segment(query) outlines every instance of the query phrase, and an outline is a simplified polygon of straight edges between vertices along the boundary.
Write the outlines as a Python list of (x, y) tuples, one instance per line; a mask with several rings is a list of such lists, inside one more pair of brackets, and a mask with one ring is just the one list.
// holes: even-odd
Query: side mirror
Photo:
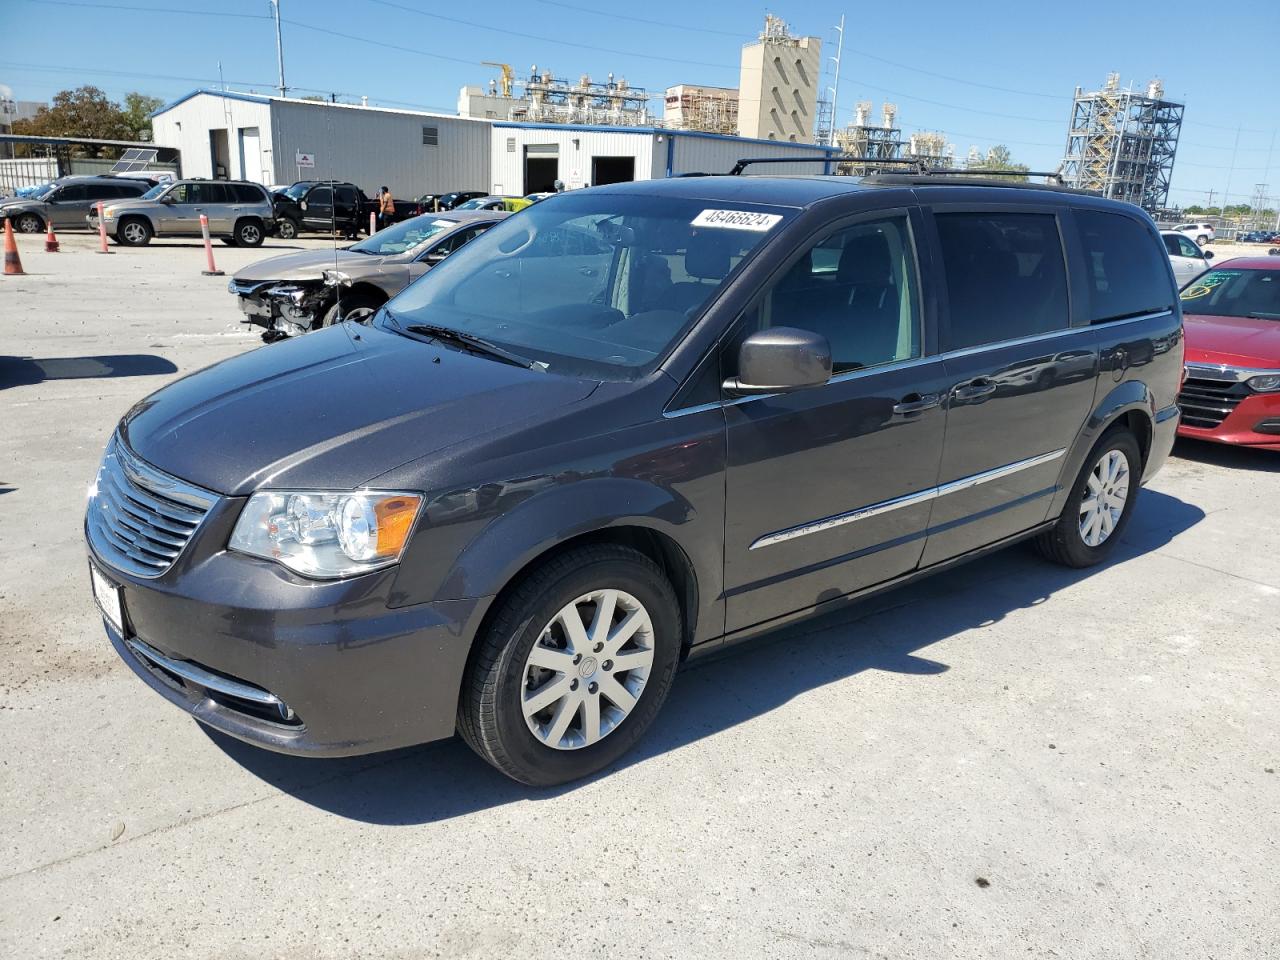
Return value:
[(1208, 260), (1213, 259), (1214, 255), (1212, 251), (1206, 250), (1202, 252), (1203, 259)]
[(433, 251), (428, 253), (424, 259), (427, 264), (435, 265), (443, 261), (448, 255), (448, 251)]
[(739, 396), (787, 392), (824, 385), (832, 376), (832, 362), (829, 342), (824, 336), (810, 331), (786, 327), (777, 327), (751, 334), (739, 347), (738, 367), (739, 375), (724, 382), (723, 389), (730, 394)]
[(176, 203), (176, 198), (172, 193), (166, 194), (158, 198), (161, 203), (169, 205)]

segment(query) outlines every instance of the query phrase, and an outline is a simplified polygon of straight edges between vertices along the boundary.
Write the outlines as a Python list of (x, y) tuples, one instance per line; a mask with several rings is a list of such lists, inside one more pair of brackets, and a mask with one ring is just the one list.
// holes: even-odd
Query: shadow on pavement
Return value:
[(78, 357), (36, 358), (0, 355), (0, 389), (16, 386), (34, 385), (45, 381), (158, 375), (176, 373), (178, 368), (172, 362), (159, 356), (138, 354)]
[[(1216, 443), (1180, 437), (1172, 450), (1173, 455), (1184, 460), (1231, 469), (1241, 469), (1265, 472), (1280, 472), (1280, 451), (1257, 449), (1251, 447)], [(1280, 444), (1280, 435), (1274, 439)]]
[[(1015, 611), (1046, 602), (1054, 593), (1112, 566), (1127, 563), (1160, 548), (1205, 517), (1200, 508), (1147, 488), (1118, 549), (1106, 565), (1088, 570), (1068, 569), (1044, 562), (1026, 546), (1015, 546), (942, 575), (862, 601), (768, 635), (725, 656), (693, 664), (681, 672), (654, 726), (634, 751), (594, 779), (735, 727), (810, 691), (875, 669), (926, 678), (949, 670), (945, 662), (918, 654), (929, 647), (936, 657), (963, 632), (1000, 621)], [(534, 802), (573, 791), (577, 784), (547, 790), (530, 788), (511, 781), (474, 755), (459, 739), (364, 757), (324, 760), (279, 755), (253, 747), (205, 728), (216, 744), (248, 771), (305, 802), (338, 815), (374, 824), (403, 825), (441, 821), (518, 800)]]

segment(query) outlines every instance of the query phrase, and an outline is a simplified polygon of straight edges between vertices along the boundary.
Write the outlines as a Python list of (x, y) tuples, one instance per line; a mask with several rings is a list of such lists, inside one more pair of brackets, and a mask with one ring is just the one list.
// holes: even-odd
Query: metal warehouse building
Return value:
[(159, 145), (180, 149), (183, 176), (246, 179), (266, 184), (291, 183), (300, 179), (333, 179), (351, 181), (368, 191), (387, 184), (398, 198), (459, 189), (488, 189), (491, 127), (489, 121), (429, 113), (198, 89), (153, 113), (153, 140)]
[[(523, 194), (549, 190), (558, 178), (570, 189), (625, 181), (655, 179), (689, 173), (726, 173), (743, 157), (826, 157), (837, 151), (819, 145), (760, 140), (699, 132), (646, 127), (594, 126), (493, 121), (491, 169), (494, 193)], [(803, 163), (778, 164), (752, 171), (785, 174), (824, 172), (824, 164)]]
[[(384, 183), (401, 199), (456, 190), (485, 190), (498, 194), (523, 194), (551, 190), (558, 179), (569, 189), (632, 180), (645, 180), (696, 172), (724, 173), (743, 157), (827, 157), (834, 151), (827, 147), (661, 128), (522, 123), (252, 94), (196, 90), (153, 113), (154, 143), (180, 150), (183, 176), (245, 179), (268, 184), (290, 183), (300, 179), (350, 180), (370, 193)], [(822, 173), (824, 164), (777, 164), (751, 172)]]

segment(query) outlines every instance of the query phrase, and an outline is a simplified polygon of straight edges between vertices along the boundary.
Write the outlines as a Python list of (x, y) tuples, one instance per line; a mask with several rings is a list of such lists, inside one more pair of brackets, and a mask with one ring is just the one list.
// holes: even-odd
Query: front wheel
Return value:
[(1035, 545), (1044, 557), (1065, 566), (1083, 568), (1103, 562), (1114, 549), (1130, 519), (1140, 488), (1142, 460), (1137, 441), (1129, 429), (1115, 428), (1106, 433), (1090, 453), (1056, 524), (1036, 538)]
[(329, 327), (346, 321), (359, 322), (367, 322), (377, 311), (381, 303), (364, 294), (358, 293), (344, 296), (327, 310), (321, 319), (320, 327)]
[(674, 590), (659, 566), (638, 551), (617, 545), (598, 545), (573, 549), (536, 568), (503, 600), (472, 654), (459, 703), (458, 730), (475, 752), (513, 779), (532, 786), (550, 786), (589, 776), (617, 760), (643, 736), (662, 706), (674, 677), (681, 645), (681, 616)]
[(41, 233), (44, 229), (44, 225), (40, 217), (33, 213), (24, 213), (17, 218), (15, 225), (18, 232), (30, 234)]
[(149, 243), (153, 236), (153, 232), (148, 221), (138, 218), (132, 218), (122, 222), (117, 229), (117, 239), (123, 244), (129, 246), (143, 246)]
[(288, 217), (281, 217), (276, 222), (275, 232), (277, 237), (284, 240), (291, 240), (297, 237), (299, 230), (299, 226), (296, 221)]

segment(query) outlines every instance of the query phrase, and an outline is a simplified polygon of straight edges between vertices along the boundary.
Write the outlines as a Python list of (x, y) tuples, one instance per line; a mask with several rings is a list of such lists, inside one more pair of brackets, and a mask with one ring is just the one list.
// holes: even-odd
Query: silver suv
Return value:
[[(154, 237), (188, 237), (201, 235), (200, 215), (208, 216), (210, 234), (233, 246), (258, 247), (274, 224), (273, 204), (265, 188), (258, 184), (244, 181), (208, 180), (182, 180), (170, 185), (156, 188), (138, 200), (107, 204), (104, 210), (105, 229), (122, 245), (144, 246)], [(98, 229), (96, 211), (87, 216), (91, 228)]]

